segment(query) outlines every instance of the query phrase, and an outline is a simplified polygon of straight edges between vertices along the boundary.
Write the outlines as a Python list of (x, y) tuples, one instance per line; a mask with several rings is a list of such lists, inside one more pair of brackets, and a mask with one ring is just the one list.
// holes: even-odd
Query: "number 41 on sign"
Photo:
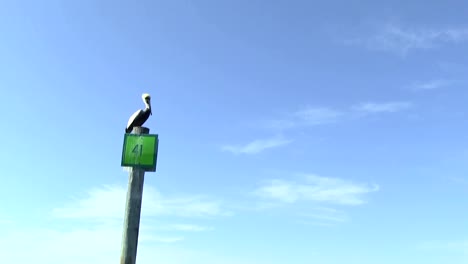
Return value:
[(150, 134), (137, 135), (135, 134), (125, 134), (122, 154), (121, 167), (128, 167), (141, 168), (147, 171), (156, 171), (157, 156), (159, 139), (158, 141), (158, 135)]

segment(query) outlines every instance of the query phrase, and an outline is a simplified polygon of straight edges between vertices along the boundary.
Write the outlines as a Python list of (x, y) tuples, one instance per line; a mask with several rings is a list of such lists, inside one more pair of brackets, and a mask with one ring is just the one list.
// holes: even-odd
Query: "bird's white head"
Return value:
[(145, 93), (143, 94), (142, 95), (142, 99), (144, 102), (147, 108), (149, 108), (151, 112), (151, 98), (150, 94), (146, 93)]
[(146, 105), (146, 103), (149, 104), (151, 99), (151, 98), (150, 94), (145, 93), (143, 94), (142, 95), (142, 99), (145, 103)]

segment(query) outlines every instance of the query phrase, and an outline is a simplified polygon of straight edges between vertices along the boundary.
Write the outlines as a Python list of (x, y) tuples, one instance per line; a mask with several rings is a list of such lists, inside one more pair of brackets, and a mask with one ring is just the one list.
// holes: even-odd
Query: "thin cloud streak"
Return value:
[(251, 142), (244, 145), (226, 145), (221, 148), (224, 151), (230, 152), (236, 154), (257, 154), (264, 151), (268, 149), (276, 148), (290, 144), (292, 140), (285, 139), (278, 137), (273, 138), (255, 140)]
[(308, 106), (295, 112), (288, 114), (285, 118), (281, 119), (271, 120), (267, 123), (267, 127), (277, 130), (283, 130), (295, 128), (299, 127), (314, 126), (323, 125), (328, 124), (335, 123), (341, 119), (346, 113), (337, 110), (332, 108), (326, 107), (316, 107)]
[(367, 113), (393, 113), (405, 110), (411, 107), (412, 107), (413, 104), (409, 102), (395, 102), (377, 103), (370, 102), (366, 103), (363, 103), (359, 105), (353, 107), (354, 110)]
[(443, 44), (455, 44), (468, 41), (468, 28), (456, 28), (434, 29), (414, 29), (404, 28), (391, 24), (389, 24), (381, 28), (379, 32), (369, 37), (353, 39), (346, 41), (347, 44), (361, 45), (373, 50), (378, 50), (392, 52), (404, 56), (413, 50), (425, 50), (438, 47)]
[(161, 228), (165, 230), (178, 231), (199, 232), (204, 231), (211, 230), (214, 228), (202, 226), (189, 224), (172, 224), (174, 225), (170, 225), (163, 228)]
[(361, 184), (337, 178), (322, 177), (315, 175), (306, 175), (304, 182), (299, 182), (276, 179), (269, 180), (255, 190), (253, 194), (263, 199), (279, 202), (279, 203), (290, 204), (300, 202), (305, 202), (324, 203), (340, 205), (348, 205), (352, 206), (364, 204), (365, 202), (363, 196), (369, 193), (379, 191), (379, 186), (375, 185)]
[(318, 207), (311, 209), (304, 213), (300, 214), (303, 223), (309, 223), (316, 224), (318, 223), (330, 226), (347, 222), (349, 218), (344, 212), (333, 208), (323, 207)]
[(143, 241), (150, 242), (167, 243), (175, 243), (181, 241), (182, 241), (186, 238), (182, 237), (168, 237), (155, 236), (148, 238)]
[[(395, 102), (385, 102), (381, 103), (369, 102), (356, 105), (347, 110), (342, 111), (326, 107), (306, 107), (286, 116), (288, 118), (272, 120), (267, 123), (267, 127), (278, 132), (283, 130), (311, 126), (323, 125), (333, 123), (347, 119), (353, 119), (365, 117), (367, 114), (390, 113), (394, 113), (406, 110), (414, 105), (410, 102)], [(221, 151), (230, 152), (237, 155), (242, 154), (252, 155), (260, 153), (267, 150), (284, 146), (290, 144), (292, 140), (276, 136), (278, 137), (263, 139), (258, 139), (243, 145), (227, 145), (221, 146)]]
[(320, 107), (308, 107), (297, 112), (293, 115), (299, 117), (300, 121), (307, 125), (317, 125), (331, 123), (335, 122), (344, 114), (341, 112), (330, 108)]
[(460, 81), (455, 80), (441, 79), (435, 79), (425, 82), (418, 82), (410, 86), (411, 89), (415, 91), (434, 90), (443, 88), (451, 86), (456, 84), (460, 82)]
[(283, 130), (303, 127), (323, 125), (341, 122), (345, 120), (354, 119), (357, 117), (366, 117), (362, 115), (355, 116), (356, 114), (369, 113), (375, 114), (382, 113), (394, 113), (406, 110), (412, 107), (413, 103), (405, 101), (394, 101), (392, 102), (367, 102), (351, 106), (350, 109), (339, 110), (325, 107), (307, 107), (293, 113), (284, 119), (271, 120), (268, 124), (268, 128), (278, 130)]

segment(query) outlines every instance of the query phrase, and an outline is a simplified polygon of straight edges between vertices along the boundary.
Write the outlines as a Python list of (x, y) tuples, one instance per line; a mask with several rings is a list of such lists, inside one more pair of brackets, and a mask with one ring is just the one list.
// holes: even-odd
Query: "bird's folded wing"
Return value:
[(141, 109), (137, 111), (129, 118), (129, 120), (127, 126), (127, 128), (131, 126), (131, 125), (138, 116), (142, 114), (143, 111)]

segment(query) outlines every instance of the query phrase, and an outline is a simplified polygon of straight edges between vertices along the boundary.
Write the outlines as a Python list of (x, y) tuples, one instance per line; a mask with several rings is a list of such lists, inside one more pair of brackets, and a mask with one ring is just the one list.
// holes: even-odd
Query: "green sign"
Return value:
[(121, 166), (126, 167), (132, 167), (141, 168), (147, 171), (156, 171), (157, 156), (159, 139), (158, 140), (158, 135), (148, 134), (137, 135), (135, 134), (125, 134), (123, 148)]

